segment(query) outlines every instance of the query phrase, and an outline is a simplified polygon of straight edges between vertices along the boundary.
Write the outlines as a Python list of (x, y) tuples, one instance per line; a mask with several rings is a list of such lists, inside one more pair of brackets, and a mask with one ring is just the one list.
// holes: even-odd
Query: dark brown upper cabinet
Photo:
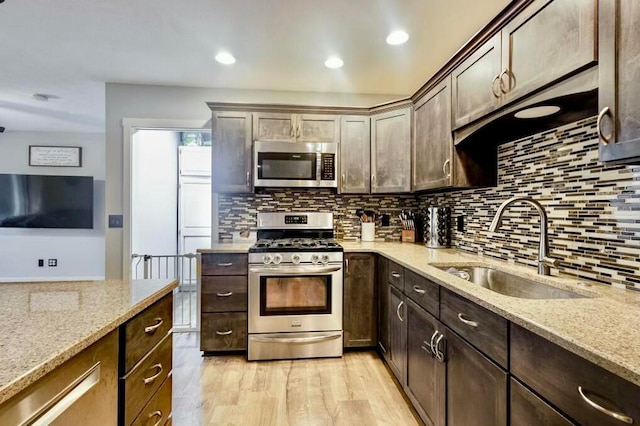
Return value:
[(301, 114), (270, 112), (257, 112), (253, 114), (253, 139), (263, 141), (306, 142), (317, 142), (338, 143), (340, 139), (340, 120), (338, 116), (321, 114)]
[(221, 193), (226, 192), (240, 193), (247, 192), (252, 192), (251, 157), (252, 150), (251, 129), (251, 113), (223, 111), (213, 111), (212, 116), (212, 191)]
[(374, 113), (371, 117), (371, 193), (402, 193), (411, 191), (411, 105), (405, 107)]
[(367, 116), (342, 116), (340, 134), (341, 139), (340, 150), (340, 192), (347, 194), (368, 194), (370, 190), (370, 118)]
[(640, 22), (640, 3), (636, 0), (600, 0), (599, 19), (599, 108), (598, 129), (600, 142), (599, 157), (602, 162), (640, 164), (640, 103), (637, 98), (640, 91), (640, 38), (638, 34), (638, 22)]

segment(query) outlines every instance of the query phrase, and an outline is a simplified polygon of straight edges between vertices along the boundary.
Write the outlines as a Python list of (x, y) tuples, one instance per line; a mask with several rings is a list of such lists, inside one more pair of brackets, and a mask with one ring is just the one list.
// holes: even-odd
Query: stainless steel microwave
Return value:
[(268, 141), (255, 141), (253, 149), (254, 179), (254, 187), (294, 187), (317, 188), (337, 188), (338, 143), (311, 143)]

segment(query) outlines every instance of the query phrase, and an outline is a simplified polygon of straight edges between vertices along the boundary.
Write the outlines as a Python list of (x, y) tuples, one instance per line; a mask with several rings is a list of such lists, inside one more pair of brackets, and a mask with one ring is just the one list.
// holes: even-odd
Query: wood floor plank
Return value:
[(341, 358), (323, 359), (247, 362), (244, 356), (229, 355), (201, 357), (197, 333), (174, 333), (173, 404), (173, 424), (184, 426), (232, 425), (275, 426), (343, 425), (347, 426), (376, 425), (410, 426), (419, 424), (394, 382), (389, 372), (374, 352), (348, 352)]

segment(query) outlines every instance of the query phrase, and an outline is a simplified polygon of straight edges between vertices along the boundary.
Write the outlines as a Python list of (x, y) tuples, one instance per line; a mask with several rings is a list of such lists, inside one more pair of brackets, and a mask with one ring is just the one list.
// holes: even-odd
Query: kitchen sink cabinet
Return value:
[[(407, 357), (406, 362), (407, 374), (405, 388), (407, 395), (423, 421), (429, 426), (444, 426), (446, 421), (445, 414), (446, 364), (442, 360), (438, 360), (432, 353), (430, 344), (436, 332), (442, 332), (445, 328), (438, 320), (412, 301), (407, 299), (406, 305), (407, 333)], [(439, 350), (446, 355), (446, 350), (441, 342)]]
[(344, 261), (344, 311), (343, 315), (344, 347), (372, 347), (376, 345), (377, 331), (376, 281), (375, 255), (371, 254), (346, 253)]
[(599, 157), (602, 162), (640, 164), (640, 103), (637, 98), (640, 91), (640, 39), (638, 35), (638, 22), (640, 22), (640, 2), (633, 0), (599, 0), (599, 110), (598, 129), (600, 142)]
[(406, 382), (406, 360), (407, 354), (406, 337), (406, 298), (402, 292), (392, 285), (387, 283), (389, 304), (389, 338), (388, 359), (388, 364), (395, 377), (403, 387)]
[(572, 422), (550, 405), (529, 390), (516, 379), (511, 378), (510, 383), (510, 426), (535, 426), (539, 425), (552, 426), (570, 426), (575, 424)]
[(251, 155), (252, 151), (251, 114), (243, 112), (219, 111), (212, 111), (212, 191), (220, 193), (230, 192), (239, 193), (252, 192), (251, 166), (252, 162)]
[(377, 269), (376, 273), (377, 277), (377, 300), (378, 316), (377, 320), (378, 324), (378, 347), (384, 359), (388, 361), (389, 335), (389, 323), (390, 319), (389, 298), (389, 290), (387, 281), (388, 273), (388, 261), (384, 256), (379, 256), (377, 260)]
[(370, 140), (370, 118), (367, 116), (341, 116), (340, 143), (340, 192), (346, 194), (368, 194), (370, 191), (370, 178), (371, 174), (370, 163), (371, 159)]
[(338, 143), (340, 140), (340, 118), (334, 115), (318, 114), (303, 114), (283, 113), (255, 112), (253, 115), (253, 139), (263, 141), (306, 142), (315, 142)]
[(371, 193), (402, 193), (411, 191), (411, 120), (412, 110), (410, 104), (403, 106), (392, 109), (374, 113), (371, 117)]

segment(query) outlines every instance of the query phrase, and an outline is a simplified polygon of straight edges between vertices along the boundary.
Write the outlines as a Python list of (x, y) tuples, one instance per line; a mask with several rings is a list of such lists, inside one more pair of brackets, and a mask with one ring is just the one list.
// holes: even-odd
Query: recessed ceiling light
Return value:
[(344, 64), (342, 60), (338, 57), (330, 57), (324, 63), (326, 67), (333, 69), (341, 68)]
[(388, 36), (387, 35), (386, 41), (388, 44), (393, 45), (399, 45), (405, 43), (409, 38), (409, 36), (405, 31), (399, 30), (391, 32)]
[(219, 52), (215, 57), (216, 61), (223, 64), (228, 65), (232, 64), (236, 62), (236, 60), (230, 53), (226, 52)]
[(521, 119), (528, 119), (539, 118), (549, 116), (554, 114), (562, 109), (558, 106), (539, 106), (521, 110), (515, 113), (514, 117)]

